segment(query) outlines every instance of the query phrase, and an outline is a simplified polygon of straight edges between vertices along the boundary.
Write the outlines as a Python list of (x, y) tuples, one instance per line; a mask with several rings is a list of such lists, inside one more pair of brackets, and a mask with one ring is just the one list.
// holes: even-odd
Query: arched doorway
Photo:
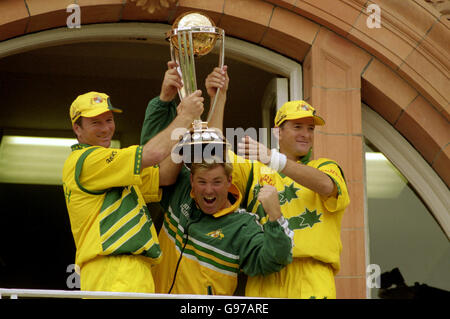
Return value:
[[(92, 90), (106, 92), (111, 96), (112, 103), (124, 110), (124, 114), (116, 117), (117, 128), (115, 137), (123, 148), (139, 142), (140, 128), (148, 101), (159, 93), (167, 62), (170, 57), (168, 45), (163, 36), (170, 26), (159, 24), (130, 23), (126, 24), (89, 25), (71, 32), (64, 28), (45, 31), (0, 43), (0, 70), (2, 86), (0, 93), (4, 106), (0, 110), (0, 125), (2, 136), (13, 136), (73, 138), (67, 111), (74, 98), (79, 94)], [(10, 247), (2, 247), (0, 282), (2, 287), (66, 289), (67, 267), (74, 262), (74, 247), (67, 216), (61, 184), (52, 180), (37, 183), (30, 180), (15, 183), (0, 181), (2, 191), (1, 200), (7, 203), (2, 223), (1, 242)], [(230, 37), (227, 41), (227, 47), (225, 61), (229, 68), (231, 81), (224, 127), (261, 127), (261, 116), (255, 116), (261, 107), (265, 87), (273, 77), (285, 77), (290, 83), (289, 95), (300, 98), (302, 90), (301, 68), (298, 63), (265, 49)], [(198, 77), (201, 84), (207, 73), (215, 66), (217, 58), (208, 56), (197, 62)], [(30, 240), (40, 248), (27, 255), (20, 253)], [(23, 232), (32, 234), (34, 238), (18, 235)], [(18, 214), (16, 206), (20, 201), (22, 206)]]

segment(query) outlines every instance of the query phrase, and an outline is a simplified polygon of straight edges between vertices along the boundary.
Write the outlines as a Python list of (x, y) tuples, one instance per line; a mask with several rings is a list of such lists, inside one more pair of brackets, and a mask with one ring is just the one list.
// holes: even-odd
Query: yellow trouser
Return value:
[(328, 264), (319, 261), (312, 258), (294, 258), (292, 263), (288, 265), (279, 272), (264, 276), (248, 277), (246, 288), (246, 296), (259, 297), (288, 298), (307, 299), (312, 298), (323, 299), (321, 298), (336, 299), (336, 293), (333, 268)]
[(99, 256), (83, 265), (81, 269), (80, 282), (81, 280), (81, 290), (96, 291), (131, 292), (154, 293), (155, 290), (154, 283), (150, 267), (151, 266), (146, 257), (133, 255), (120, 255), (116, 256)]

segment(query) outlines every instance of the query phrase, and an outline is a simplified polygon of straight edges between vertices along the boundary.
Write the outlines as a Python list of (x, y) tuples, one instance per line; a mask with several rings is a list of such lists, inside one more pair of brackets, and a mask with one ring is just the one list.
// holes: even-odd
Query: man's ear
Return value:
[(191, 172), (190, 177), (190, 182), (192, 188), (193, 185), (193, 177)]
[(81, 127), (76, 123), (74, 123), (72, 128), (74, 133), (77, 137), (78, 138), (81, 132), (80, 133)]

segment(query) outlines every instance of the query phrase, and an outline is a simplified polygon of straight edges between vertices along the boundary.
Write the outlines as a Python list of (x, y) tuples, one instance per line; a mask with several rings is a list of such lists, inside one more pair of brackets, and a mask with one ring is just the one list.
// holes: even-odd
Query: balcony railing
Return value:
[(204, 295), (174, 294), (133, 293), (127, 292), (80, 291), (60, 290), (50, 290), (28, 289), (12, 289), (0, 288), (0, 298), (8, 297), (12, 299), (25, 298), (80, 298), (107, 299), (253, 299), (248, 297), (230, 296)]

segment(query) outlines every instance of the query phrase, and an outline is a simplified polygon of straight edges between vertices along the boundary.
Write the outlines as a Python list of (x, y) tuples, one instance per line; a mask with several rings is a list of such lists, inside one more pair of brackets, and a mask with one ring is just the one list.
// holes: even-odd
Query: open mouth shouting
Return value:
[(214, 203), (216, 201), (216, 197), (203, 197), (204, 201), (208, 204), (210, 205)]

